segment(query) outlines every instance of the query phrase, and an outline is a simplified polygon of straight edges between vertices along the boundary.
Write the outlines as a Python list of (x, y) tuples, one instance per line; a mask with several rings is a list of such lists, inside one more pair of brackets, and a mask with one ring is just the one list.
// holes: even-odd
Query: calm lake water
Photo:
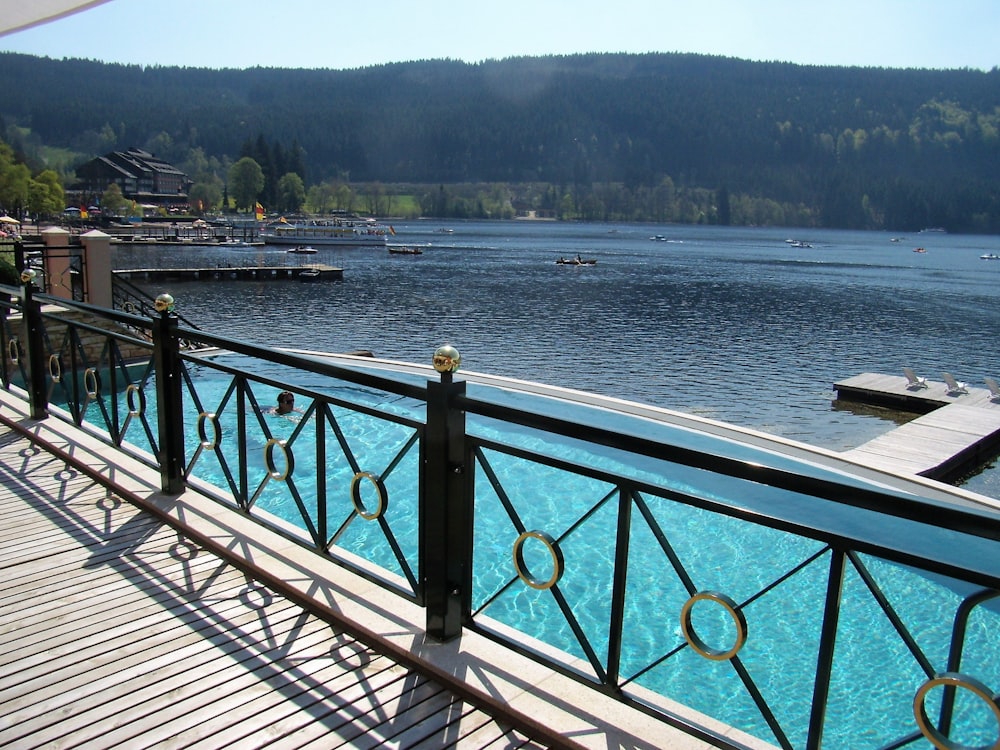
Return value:
[[(405, 256), (372, 249), (322, 249), (312, 256), (290, 255), (280, 249), (158, 246), (115, 247), (116, 268), (326, 264), (344, 268), (342, 282), (184, 282), (147, 290), (173, 294), (179, 312), (205, 330), (263, 344), (337, 352), (367, 349), (384, 358), (427, 363), (436, 347), (449, 342), (461, 351), (464, 369), (539, 381), (643, 402), (745, 426), (833, 450), (849, 449), (893, 428), (905, 416), (882, 410), (844, 408), (834, 402), (833, 382), (866, 371), (900, 374), (906, 364), (935, 381), (944, 369), (978, 387), (986, 376), (1000, 376), (997, 336), (1000, 325), (1000, 261), (980, 260), (982, 253), (1000, 253), (1000, 237), (918, 233), (894, 235), (870, 232), (515, 222), (396, 223), (393, 243), (421, 247), (423, 255)], [(963, 483), (969, 489), (1000, 498), (1000, 471), (993, 463)], [(599, 261), (592, 267), (559, 266), (555, 259), (579, 255)], [(790, 247), (789, 237), (810, 242), (811, 248)]]

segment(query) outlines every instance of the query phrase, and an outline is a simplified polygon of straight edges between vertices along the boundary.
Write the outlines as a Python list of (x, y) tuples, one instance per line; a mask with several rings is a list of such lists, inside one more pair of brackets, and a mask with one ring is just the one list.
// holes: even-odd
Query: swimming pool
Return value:
[[(930, 671), (945, 671), (955, 612), (976, 586), (881, 557), (874, 548), (882, 541), (910, 556), (996, 576), (1000, 555), (994, 543), (692, 467), (469, 414), (467, 426), (474, 453), (473, 613), (487, 631), (491, 621), (566, 655), (565, 664), (599, 682), (612, 667), (630, 695), (661, 694), (767, 741), (803, 747), (808, 731), (836, 551), (830, 539), (852, 539), (844, 564), (823, 747), (879, 747), (915, 731), (912, 699)], [(333, 543), (334, 552), (382, 569), (389, 580), (412, 591), (419, 574), (422, 400), (255, 362), (255, 376), (244, 359), (224, 357), (191, 366), (193, 390), (186, 390), (183, 425), (191, 475), (223, 492), (235, 489), (258, 511)], [(556, 415), (580, 424), (597, 424), (619, 434), (683, 444), (706, 454), (740, 459), (862, 486), (870, 482), (819, 456), (809, 463), (791, 448), (693, 423), (668, 423), (638, 409), (627, 415), (610, 404), (558, 398), (485, 379), (469, 383), (470, 398)], [(1000, 609), (995, 599), (971, 611), (961, 670), (994, 687), (1000, 683)], [(996, 720), (988, 705), (961, 690), (954, 737), (969, 745), (986, 745), (997, 737)], [(691, 625), (709, 653), (734, 647), (747, 632), (736, 659), (708, 658), (692, 647), (681, 624), (693, 591), (719, 593), (690, 606)], [(292, 419), (262, 413), (285, 385), (294, 388), (305, 411)], [(920, 486), (888, 483), (882, 489), (905, 503)], [(621, 659), (613, 659), (616, 611), (621, 607)], [(416, 384), (434, 375), (414, 368), (395, 375)], [(926, 490), (929, 511), (949, 493)], [(615, 556), (626, 538), (628, 555)]]

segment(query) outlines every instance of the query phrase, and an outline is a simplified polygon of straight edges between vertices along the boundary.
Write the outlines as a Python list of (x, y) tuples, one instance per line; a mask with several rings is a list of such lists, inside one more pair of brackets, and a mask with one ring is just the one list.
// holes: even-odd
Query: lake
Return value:
[[(392, 243), (422, 248), (422, 255), (393, 255), (384, 250), (322, 248), (313, 256), (292, 255), (281, 249), (154, 245), (114, 247), (116, 268), (323, 263), (344, 268), (344, 280), (325, 283), (198, 281), (146, 288), (150, 293), (171, 292), (181, 314), (205, 330), (262, 344), (338, 352), (366, 349), (383, 358), (428, 363), (435, 348), (449, 342), (462, 352), (463, 368), (590, 391), (720, 420), (834, 450), (850, 449), (894, 427), (907, 416), (872, 408), (846, 408), (834, 402), (833, 382), (866, 371), (900, 374), (904, 365), (935, 381), (943, 370), (980, 388), (986, 376), (1000, 376), (996, 344), (1000, 321), (1000, 260), (980, 260), (980, 255), (1000, 252), (1000, 237), (918, 233), (892, 235), (878, 232), (535, 222), (419, 222), (396, 223)], [(962, 483), (969, 489), (1000, 498), (1000, 472), (993, 463)], [(579, 256), (598, 261), (592, 266), (557, 265), (557, 258)], [(812, 247), (791, 247), (791, 238), (808, 242)]]

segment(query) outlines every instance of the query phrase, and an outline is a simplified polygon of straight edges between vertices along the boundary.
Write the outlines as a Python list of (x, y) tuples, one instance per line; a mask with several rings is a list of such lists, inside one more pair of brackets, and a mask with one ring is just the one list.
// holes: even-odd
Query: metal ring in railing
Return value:
[[(267, 441), (264, 451), (265, 464), (270, 478), (279, 481), (284, 481), (292, 473), (294, 464), (292, 454), (286, 447), (285, 441), (276, 438), (272, 438)], [(275, 447), (279, 448), (285, 460), (285, 468), (283, 472), (277, 470), (274, 465), (273, 454)]]
[(100, 387), (99, 377), (95, 368), (89, 366), (84, 373), (84, 386), (88, 399), (94, 399), (98, 398)]
[[(197, 427), (199, 443), (185, 472), (189, 474), (204, 450), (214, 450), (221, 441), (221, 431), (215, 413), (201, 412), (197, 418)], [(212, 437), (210, 439), (206, 430), (206, 422), (211, 423), (212, 427)]]
[(137, 310), (135, 303), (130, 300), (123, 302), (122, 309), (123, 311), (130, 314), (136, 314)]
[[(198, 416), (197, 427), (200, 444), (200, 448), (210, 450), (214, 450), (222, 438), (217, 418), (215, 413), (201, 412)], [(206, 422), (211, 423), (213, 430), (213, 434), (211, 439), (208, 438), (205, 428)]]
[[(747, 622), (742, 612), (731, 598), (720, 592), (706, 591), (697, 593), (687, 600), (681, 610), (681, 626), (683, 635), (688, 644), (700, 655), (708, 659), (720, 661), (733, 658), (740, 650), (747, 640)], [(734, 645), (730, 648), (725, 650), (711, 648), (698, 636), (691, 622), (691, 612), (696, 603), (703, 600), (715, 602), (723, 607), (733, 620), (736, 628), (736, 637)]]
[[(121, 428), (119, 437), (124, 438), (133, 418), (140, 418), (144, 412), (146, 403), (144, 393), (140, 386), (134, 383), (130, 383), (126, 388), (126, 400), (128, 412)], [(134, 399), (134, 394), (138, 393), (139, 403), (137, 408)]]
[(57, 354), (53, 354), (49, 356), (48, 365), (48, 369), (50, 377), (53, 383), (57, 383), (61, 382), (61, 362)]
[[(914, 715), (920, 731), (925, 738), (940, 750), (997, 750), (1000, 746), (1000, 694), (993, 693), (986, 685), (969, 676), (953, 672), (937, 674), (918, 689), (914, 699)], [(927, 715), (925, 704), (927, 694), (934, 688), (939, 686), (966, 689), (986, 703), (997, 721), (998, 729), (996, 738), (988, 744), (976, 747), (972, 747), (952, 741), (937, 729)]]
[[(134, 383), (130, 383), (126, 388), (126, 400), (129, 417), (141, 417), (145, 410), (146, 406), (145, 394), (141, 387)], [(135, 405), (134, 400), (135, 394), (138, 394), (138, 406)]]
[[(359, 516), (366, 520), (375, 520), (383, 516), (388, 503), (387, 491), (380, 477), (369, 472), (362, 471), (355, 474), (351, 481), (350, 492), (353, 505)], [(364, 479), (368, 479), (375, 488), (378, 498), (377, 506), (373, 511), (369, 511), (363, 501), (361, 495), (360, 482)]]
[[(519, 578), (529, 587), (539, 590), (546, 590), (552, 588), (562, 577), (564, 570), (564, 558), (555, 540), (548, 534), (542, 531), (532, 530), (521, 533), (514, 544), (513, 554), (515, 569)], [(529, 539), (536, 539), (544, 544), (552, 559), (552, 572), (549, 578), (545, 579), (534, 577), (525, 562), (523, 555), (523, 545)]]
[(12, 363), (17, 364), (19, 361), (19, 347), (17, 338), (11, 338), (8, 344), (8, 354)]

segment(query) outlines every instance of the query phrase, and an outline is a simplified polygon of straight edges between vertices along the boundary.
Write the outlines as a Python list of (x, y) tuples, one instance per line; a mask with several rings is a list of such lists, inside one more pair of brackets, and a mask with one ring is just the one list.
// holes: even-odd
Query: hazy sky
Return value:
[[(469, 0), (370, 0), (366, 2), (335, 0), (113, 0), (90, 10), (0, 38), (0, 51), (15, 51), (58, 58), (69, 57), (128, 63), (212, 67), (354, 68), (389, 62), (447, 58), (473, 61), (514, 56), (595, 52), (695, 52), (758, 60), (858, 66), (991, 69), (1000, 63), (1000, 0), (843, 0), (820, 3), (808, 0), (507, 0), (498, 3)], [(4, 4), (29, 0), (0, 0), (0, 12)]]

